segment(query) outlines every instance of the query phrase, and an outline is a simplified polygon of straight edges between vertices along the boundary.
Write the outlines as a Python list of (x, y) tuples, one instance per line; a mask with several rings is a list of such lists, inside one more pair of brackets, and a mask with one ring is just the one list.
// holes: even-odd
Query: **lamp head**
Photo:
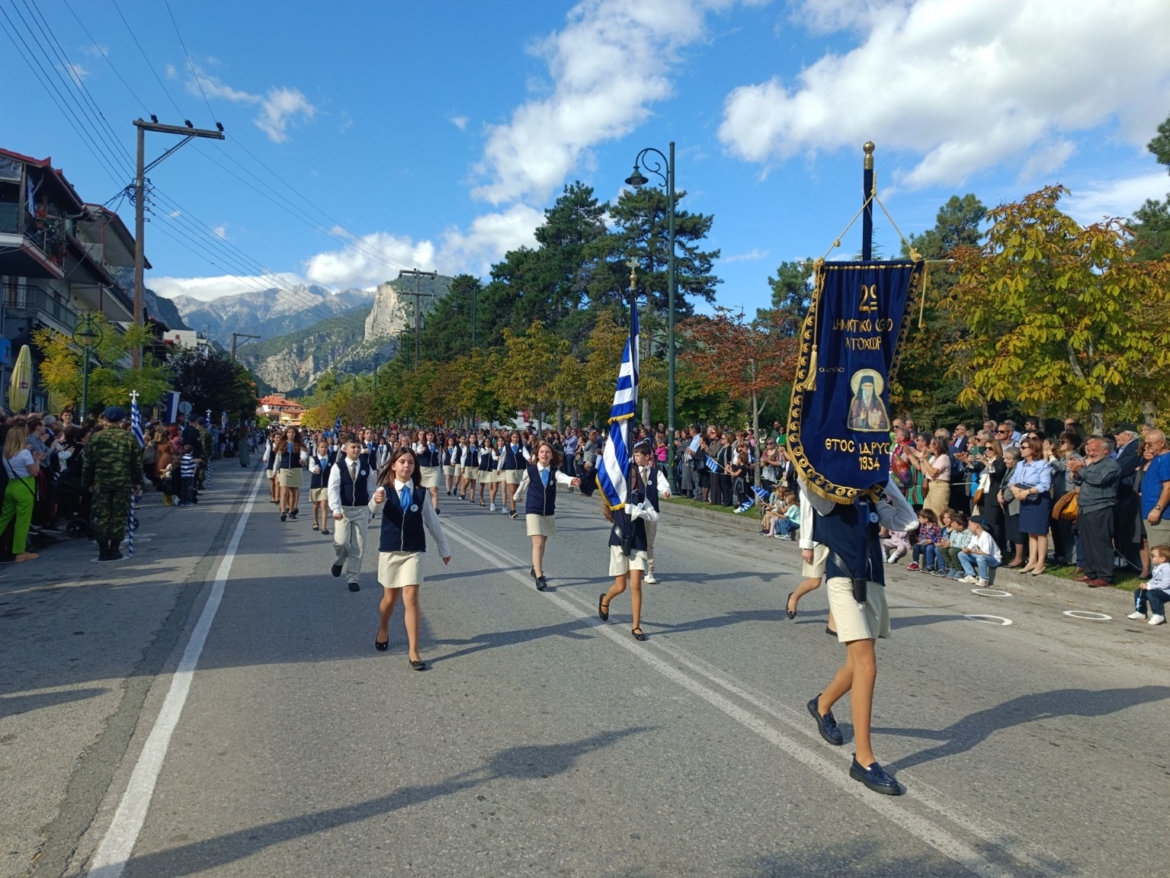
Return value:
[(625, 180), (625, 183), (635, 188), (639, 188), (647, 184), (649, 181), (641, 172), (637, 163), (636, 162), (632, 175)]
[(97, 339), (97, 336), (92, 327), (92, 322), (86, 319), (76, 334), (76, 339), (84, 348), (91, 348)]

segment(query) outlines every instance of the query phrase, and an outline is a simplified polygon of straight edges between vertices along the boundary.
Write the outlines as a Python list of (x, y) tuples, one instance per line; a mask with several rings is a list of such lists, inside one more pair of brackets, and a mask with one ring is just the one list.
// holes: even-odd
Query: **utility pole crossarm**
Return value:
[(230, 334), (232, 338), (231, 353), (231, 358), (233, 361), (236, 359), (237, 341), (239, 338), (248, 339), (259, 339), (263, 336), (236, 332)]
[(399, 272), (399, 278), (406, 276), (413, 276), (416, 280), (416, 291), (406, 293), (414, 298), (415, 350), (415, 368), (417, 369), (420, 357), (421, 298), (426, 297), (434, 298), (434, 293), (421, 293), (421, 277), (428, 277), (437, 280), (438, 272), (429, 272), (412, 269), (404, 269)]

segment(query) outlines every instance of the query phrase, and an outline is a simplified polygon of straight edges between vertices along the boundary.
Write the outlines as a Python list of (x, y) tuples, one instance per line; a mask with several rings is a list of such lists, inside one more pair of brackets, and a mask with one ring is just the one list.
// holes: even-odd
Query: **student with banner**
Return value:
[(849, 775), (877, 793), (900, 796), (905, 790), (874, 758), (870, 736), (873, 696), (876, 677), (875, 639), (890, 637), (890, 621), (884, 586), (884, 562), (880, 542), (880, 527), (903, 532), (917, 528), (917, 517), (889, 475), (888, 379), (896, 369), (898, 341), (908, 327), (910, 292), (922, 284), (924, 264), (919, 261), (816, 263), (816, 284), (802, 332), (786, 442), (812, 509), (812, 540), (824, 546), (828, 596), (839, 642), (846, 644), (847, 658), (826, 689), (806, 704), (824, 740), (840, 747), (845, 739), (832, 714), (832, 706), (848, 692), (851, 699), (855, 751)]

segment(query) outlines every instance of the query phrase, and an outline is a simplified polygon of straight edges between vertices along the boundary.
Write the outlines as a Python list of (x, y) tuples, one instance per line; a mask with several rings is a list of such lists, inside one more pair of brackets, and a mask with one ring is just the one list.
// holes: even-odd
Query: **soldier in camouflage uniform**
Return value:
[(93, 491), (92, 499), (100, 561), (113, 561), (123, 558), (117, 548), (124, 536), (131, 505), (130, 494), (132, 489), (140, 487), (143, 479), (142, 450), (130, 432), (122, 427), (127, 414), (122, 407), (114, 406), (106, 409), (102, 416), (110, 424), (92, 437), (86, 446), (83, 459), (82, 476), (83, 485)]
[(203, 490), (207, 472), (214, 450), (214, 441), (211, 433), (207, 428), (207, 419), (201, 416), (197, 422), (202, 448), (202, 454), (196, 455), (202, 458), (197, 475), (196, 485), (199, 490)]

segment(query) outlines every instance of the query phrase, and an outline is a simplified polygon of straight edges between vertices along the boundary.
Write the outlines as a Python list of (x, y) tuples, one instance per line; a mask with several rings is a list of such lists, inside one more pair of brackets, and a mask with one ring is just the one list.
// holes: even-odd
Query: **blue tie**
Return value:
[(400, 504), (403, 511), (408, 510), (411, 504), (412, 494), (410, 487), (405, 487), (401, 490), (400, 497)]
[(541, 479), (544, 486), (547, 487), (549, 478), (549, 470), (544, 468), (541, 472)]

